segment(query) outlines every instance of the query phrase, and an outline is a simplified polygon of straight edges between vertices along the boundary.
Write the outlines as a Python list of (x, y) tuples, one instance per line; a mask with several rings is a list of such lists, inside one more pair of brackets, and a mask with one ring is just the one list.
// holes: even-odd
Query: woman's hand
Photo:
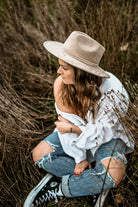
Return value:
[(86, 160), (83, 161), (79, 163), (76, 163), (74, 171), (75, 176), (77, 176), (81, 174), (82, 172), (83, 174), (83, 172), (86, 168), (91, 169), (91, 164)]
[(74, 125), (68, 121), (68, 120), (64, 118), (60, 115), (59, 114), (59, 119), (61, 120), (57, 120), (55, 123), (56, 126), (59, 132), (62, 134), (71, 132), (71, 129)]
[(75, 133), (79, 135), (82, 133), (82, 132), (78, 126), (74, 125), (66, 119), (64, 118), (60, 115), (59, 114), (59, 119), (61, 120), (56, 121), (55, 124), (58, 130), (61, 134), (68, 133)]

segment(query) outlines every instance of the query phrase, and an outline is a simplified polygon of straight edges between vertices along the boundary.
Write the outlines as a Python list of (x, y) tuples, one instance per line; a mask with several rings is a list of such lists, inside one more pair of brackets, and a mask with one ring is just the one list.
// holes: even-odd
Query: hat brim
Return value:
[(60, 42), (54, 41), (45, 41), (43, 44), (43, 45), (48, 52), (49, 52), (58, 58), (61, 59), (71, 65), (82, 70), (92, 74), (100, 77), (104, 77), (109, 78), (110, 76), (99, 66), (90, 66), (83, 63), (70, 56), (64, 52), (63, 47), (64, 44)]

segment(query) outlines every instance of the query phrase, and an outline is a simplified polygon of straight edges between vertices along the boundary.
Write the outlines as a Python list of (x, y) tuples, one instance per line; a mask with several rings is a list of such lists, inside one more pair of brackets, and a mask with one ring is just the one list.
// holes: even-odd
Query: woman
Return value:
[[(51, 41), (44, 42), (44, 47), (52, 54), (59, 58), (59, 67), (57, 71), (59, 75), (54, 84), (55, 107), (58, 114), (58, 119), (55, 123), (56, 127), (55, 131), (36, 146), (33, 151), (33, 159), (35, 164), (49, 172), (37, 186), (31, 191), (26, 200), (24, 206), (36, 206), (53, 198), (57, 201), (57, 196), (76, 197), (99, 194), (103, 190), (114, 188), (119, 184), (125, 175), (127, 161), (124, 154), (132, 151), (134, 147), (133, 142), (126, 134), (126, 129), (121, 125), (120, 117), (124, 116), (127, 111), (129, 100), (128, 94), (119, 80), (112, 74), (99, 67), (99, 63), (104, 52), (104, 47), (86, 34), (78, 31), (73, 31), (67, 39), (64, 44), (59, 42)], [(95, 166), (92, 170), (91, 163), (95, 160)], [(61, 178), (60, 182), (57, 177)]]

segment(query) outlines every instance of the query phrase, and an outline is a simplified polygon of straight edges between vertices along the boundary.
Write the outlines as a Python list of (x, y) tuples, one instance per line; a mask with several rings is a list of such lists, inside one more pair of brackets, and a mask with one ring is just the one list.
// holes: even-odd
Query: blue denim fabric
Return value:
[(59, 139), (58, 134), (57, 132), (53, 132), (53, 133), (44, 139), (43, 141), (45, 141), (52, 147), (53, 151), (43, 157), (38, 161), (35, 164), (44, 169), (48, 172), (62, 178), (62, 188), (63, 194), (67, 197), (77, 197), (97, 194), (104, 190), (110, 189), (114, 187), (115, 186), (115, 182), (102, 164), (101, 160), (112, 157), (121, 160), (124, 164), (126, 168), (127, 162), (127, 161), (125, 157), (125, 151), (126, 147), (124, 143), (119, 139), (114, 139), (109, 142), (104, 144), (99, 147), (94, 156), (96, 163), (94, 168), (92, 169), (86, 169), (83, 173), (78, 176), (75, 176), (74, 173), (75, 164), (74, 159), (70, 157), (64, 152)]

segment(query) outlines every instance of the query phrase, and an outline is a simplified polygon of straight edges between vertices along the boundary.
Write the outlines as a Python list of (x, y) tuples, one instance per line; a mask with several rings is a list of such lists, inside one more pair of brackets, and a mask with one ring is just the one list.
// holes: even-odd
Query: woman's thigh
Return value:
[(54, 132), (48, 136), (37, 145), (33, 150), (33, 158), (34, 162), (36, 162), (46, 155), (52, 152), (53, 152), (53, 156), (56, 153), (60, 155), (65, 155), (65, 154), (62, 147), (59, 139), (58, 134), (57, 132)]

